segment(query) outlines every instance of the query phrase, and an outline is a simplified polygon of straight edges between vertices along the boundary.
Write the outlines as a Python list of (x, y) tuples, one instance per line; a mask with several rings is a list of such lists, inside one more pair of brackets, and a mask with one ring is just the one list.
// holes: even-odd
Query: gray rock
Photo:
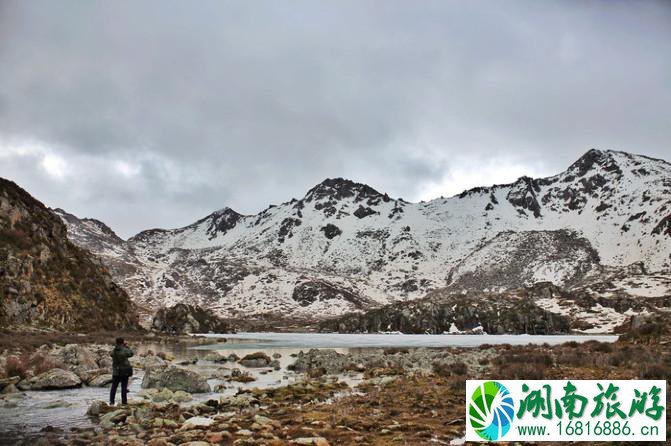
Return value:
[(91, 403), (86, 413), (87, 415), (96, 417), (98, 416), (107, 409), (109, 408), (108, 404), (104, 401), (96, 400)]
[(182, 429), (188, 429), (196, 427), (207, 427), (213, 424), (215, 420), (207, 417), (196, 416), (188, 419), (184, 421), (182, 425)]
[(6, 387), (10, 385), (16, 385), (20, 380), (19, 376), (14, 376), (12, 377), (0, 379), (0, 391), (4, 389)]
[(178, 367), (171, 366), (163, 368), (151, 368), (146, 371), (142, 383), (142, 388), (160, 388), (164, 387), (174, 391), (180, 390), (191, 393), (204, 393), (211, 392), (211, 389), (205, 378), (196, 372)]
[(226, 357), (221, 356), (219, 353), (215, 352), (210, 352), (203, 358), (205, 361), (220, 362), (225, 362), (227, 361)]
[(239, 361), (240, 364), (246, 367), (254, 368), (263, 367), (267, 367), (271, 362), (271, 358), (263, 352), (257, 352), (252, 354), (248, 354)]
[(226, 321), (220, 318), (211, 311), (197, 306), (180, 303), (172, 307), (159, 309), (152, 321), (152, 329), (163, 332), (183, 334), (188, 333), (205, 333), (209, 332), (222, 333), (230, 332), (231, 328)]
[(22, 390), (47, 390), (64, 389), (80, 387), (82, 383), (79, 377), (74, 373), (70, 371), (59, 369), (52, 369), (35, 377), (19, 382), (18, 387)]
[(0, 391), (0, 394), (6, 395), (18, 393), (19, 391), (15, 384), (10, 384), (6, 386)]
[(110, 384), (111, 384), (113, 379), (112, 374), (101, 374), (90, 380), (89, 385), (89, 386), (94, 387), (104, 387)]
[(116, 424), (120, 423), (126, 419), (128, 415), (127, 411), (123, 409), (119, 409), (108, 413), (100, 417), (100, 426), (106, 429), (112, 428)]

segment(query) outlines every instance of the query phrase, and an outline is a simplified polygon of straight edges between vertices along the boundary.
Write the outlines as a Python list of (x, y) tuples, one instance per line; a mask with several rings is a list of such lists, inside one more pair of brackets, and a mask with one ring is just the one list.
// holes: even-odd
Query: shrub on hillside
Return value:
[(5, 371), (7, 376), (10, 377), (16, 376), (22, 379), (26, 378), (28, 375), (27, 370), (27, 366), (25, 362), (22, 358), (15, 356), (9, 356), (6, 361), (5, 366)]

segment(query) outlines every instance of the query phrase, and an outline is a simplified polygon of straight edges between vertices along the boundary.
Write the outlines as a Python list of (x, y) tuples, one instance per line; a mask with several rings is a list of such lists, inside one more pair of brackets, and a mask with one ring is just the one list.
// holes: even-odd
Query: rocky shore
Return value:
[[(246, 355), (222, 355), (213, 351), (191, 360), (177, 359), (164, 352), (145, 351), (134, 359), (134, 366), (142, 371), (142, 390), (132, 395), (129, 405), (110, 407), (101, 399), (91, 403), (86, 410), (91, 425), (67, 429), (44, 426), (37, 439), (32, 438), (27, 442), (38, 445), (89, 445), (164, 446), (177, 445), (200, 446), (223, 445), (395, 445), (461, 444), (464, 433), (465, 379), (561, 379), (568, 376), (574, 379), (610, 378), (615, 379), (667, 379), (671, 374), (671, 339), (665, 324), (645, 323), (613, 344), (572, 342), (552, 347), (546, 345), (514, 347), (508, 345), (439, 349), (373, 349), (343, 353), (333, 350), (308, 350), (286, 359), (279, 373), (294, 374), (298, 379), (285, 385), (256, 388), (254, 380), (243, 388), (241, 383), (277, 369), (279, 359), (263, 352)], [(104, 368), (107, 345), (64, 345), (33, 351), (63, 361), (62, 367), (24, 378), (9, 377), (4, 379), (0, 403), (6, 410), (23, 393), (22, 388), (104, 384), (103, 376), (89, 371)], [(220, 378), (229, 391), (225, 394), (209, 385), (213, 376)], [(7, 356), (3, 356), (3, 370), (6, 375)]]

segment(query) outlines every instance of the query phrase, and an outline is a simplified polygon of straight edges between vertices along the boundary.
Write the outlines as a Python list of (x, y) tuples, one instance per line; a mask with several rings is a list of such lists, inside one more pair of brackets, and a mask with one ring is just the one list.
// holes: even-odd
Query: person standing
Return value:
[(133, 352), (125, 342), (123, 338), (117, 338), (115, 346), (110, 355), (112, 358), (113, 376), (112, 385), (110, 391), (110, 405), (114, 405), (116, 393), (119, 383), (121, 386), (121, 397), (123, 406), (127, 404), (127, 400), (128, 382), (133, 373), (133, 370), (128, 359), (133, 356)]

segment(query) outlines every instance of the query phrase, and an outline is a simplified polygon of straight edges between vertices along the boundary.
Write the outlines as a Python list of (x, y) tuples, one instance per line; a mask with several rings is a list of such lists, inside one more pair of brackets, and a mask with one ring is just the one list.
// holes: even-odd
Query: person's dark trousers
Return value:
[(110, 405), (114, 405), (116, 392), (119, 384), (121, 384), (121, 392), (122, 404), (127, 404), (127, 393), (129, 377), (127, 376), (113, 376), (112, 385), (110, 391)]

